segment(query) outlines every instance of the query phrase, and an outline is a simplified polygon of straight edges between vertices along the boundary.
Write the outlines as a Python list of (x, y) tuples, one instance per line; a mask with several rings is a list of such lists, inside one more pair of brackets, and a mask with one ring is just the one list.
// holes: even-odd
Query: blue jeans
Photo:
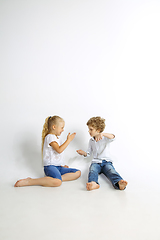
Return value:
[(67, 168), (60, 166), (48, 165), (50, 166), (44, 166), (44, 169), (45, 175), (50, 177), (60, 179), (62, 182), (62, 178), (61, 175), (63, 175), (67, 173), (74, 173), (80, 170), (72, 168)]
[(119, 189), (118, 182), (123, 179), (122, 178), (119, 174), (115, 169), (112, 163), (113, 162), (108, 162), (104, 160), (103, 159), (102, 163), (92, 163), (89, 170), (88, 182), (92, 182), (93, 181), (97, 183), (98, 184), (99, 184), (98, 181), (98, 175), (102, 173), (109, 179), (114, 187), (114, 188)]

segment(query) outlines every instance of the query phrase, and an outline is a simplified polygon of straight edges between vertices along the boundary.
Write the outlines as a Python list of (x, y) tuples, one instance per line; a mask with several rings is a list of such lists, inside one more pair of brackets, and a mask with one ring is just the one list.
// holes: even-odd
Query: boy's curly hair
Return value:
[(97, 130), (100, 130), (100, 133), (104, 131), (106, 125), (105, 124), (105, 119), (102, 118), (98, 116), (97, 117), (93, 117), (88, 120), (87, 125), (87, 126), (91, 126)]

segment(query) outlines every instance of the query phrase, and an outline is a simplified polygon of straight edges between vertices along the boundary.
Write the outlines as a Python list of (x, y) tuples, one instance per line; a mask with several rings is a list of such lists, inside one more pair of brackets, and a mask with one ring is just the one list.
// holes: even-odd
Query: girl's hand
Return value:
[(61, 167), (68, 168), (70, 167), (66, 165), (65, 165)]
[(95, 137), (95, 141), (97, 142), (101, 140), (103, 136), (103, 135), (104, 134), (100, 133), (96, 136)]
[(67, 140), (72, 141), (75, 137), (76, 133), (74, 133), (70, 135), (70, 132), (67, 137)]
[(87, 156), (87, 153), (85, 151), (81, 150), (77, 150), (77, 153), (84, 156)]

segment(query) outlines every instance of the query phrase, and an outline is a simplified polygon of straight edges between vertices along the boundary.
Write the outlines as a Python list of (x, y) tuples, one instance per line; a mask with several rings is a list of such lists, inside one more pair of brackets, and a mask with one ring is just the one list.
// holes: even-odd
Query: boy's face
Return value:
[(100, 132), (100, 131), (95, 129), (94, 127), (90, 126), (88, 126), (89, 131), (88, 131), (91, 137), (93, 137), (97, 136)]

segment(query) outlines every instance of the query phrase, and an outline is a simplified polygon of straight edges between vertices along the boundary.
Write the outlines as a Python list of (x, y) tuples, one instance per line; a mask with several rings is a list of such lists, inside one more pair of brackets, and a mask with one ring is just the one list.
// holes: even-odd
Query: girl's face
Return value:
[(62, 121), (59, 122), (55, 125), (53, 125), (54, 134), (57, 136), (60, 136), (61, 134), (64, 130), (65, 123)]
[(94, 127), (90, 126), (88, 126), (89, 131), (88, 131), (91, 137), (93, 137), (97, 136), (100, 132), (100, 131), (95, 129)]

